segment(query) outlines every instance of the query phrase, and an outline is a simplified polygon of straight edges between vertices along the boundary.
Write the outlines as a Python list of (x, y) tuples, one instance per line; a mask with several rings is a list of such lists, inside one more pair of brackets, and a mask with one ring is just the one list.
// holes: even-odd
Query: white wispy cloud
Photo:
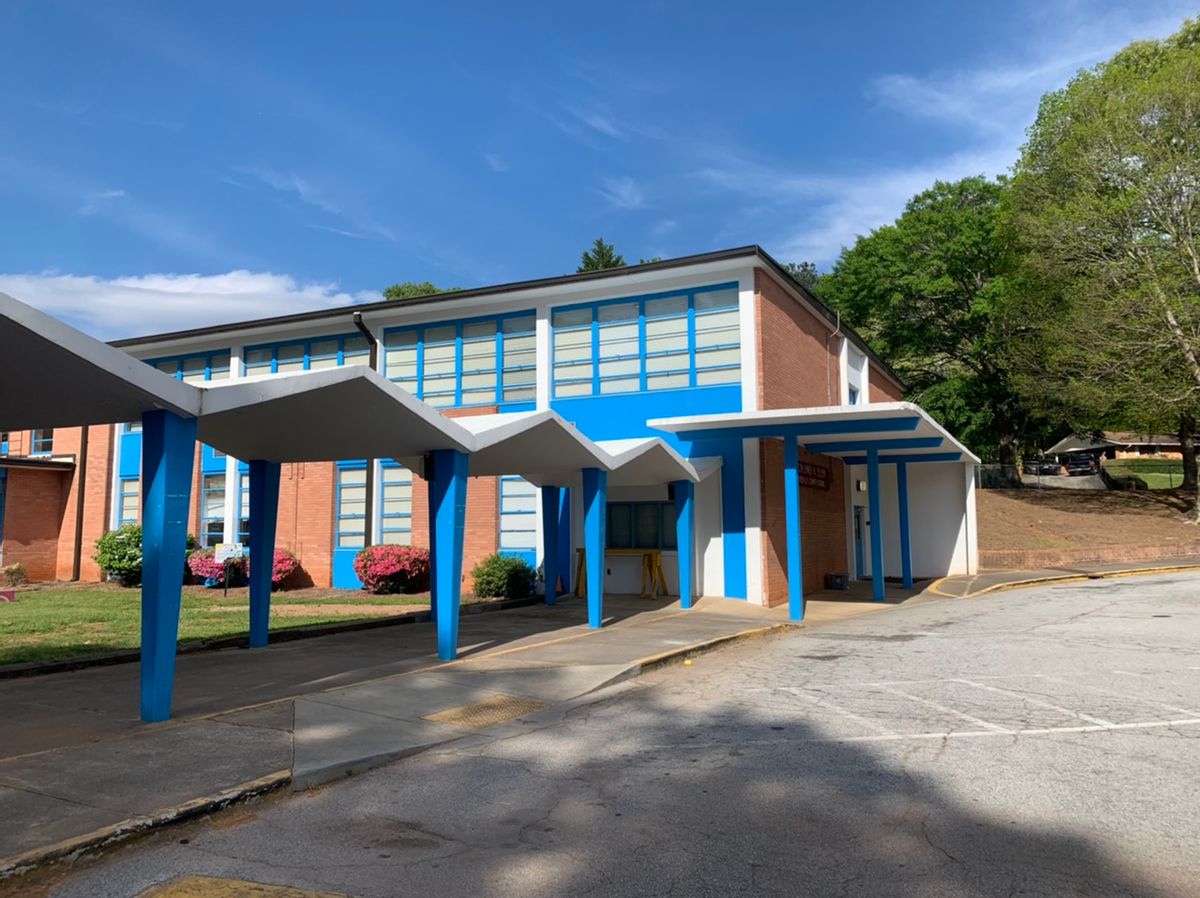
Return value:
[(614, 139), (623, 141), (627, 139), (627, 133), (625, 128), (617, 122), (613, 116), (606, 112), (593, 109), (584, 109), (573, 106), (567, 106), (566, 110), (579, 121), (601, 134)]
[[(280, 171), (268, 168), (245, 166), (234, 169), (238, 174), (248, 176), (274, 191), (292, 196), (304, 204), (339, 220), (348, 227), (335, 227), (318, 224), (309, 226), (357, 239), (399, 242), (399, 237), (394, 230), (380, 223), (367, 212), (359, 208), (360, 204), (340, 197), (332, 190), (292, 171)], [(225, 182), (242, 187), (247, 185), (235, 179), (224, 178)]]
[(122, 189), (105, 189), (90, 193), (78, 210), (79, 215), (88, 216), (96, 213), (104, 202), (126, 197), (127, 193)]
[[(953, 180), (972, 175), (994, 176), (1007, 172), (1017, 160), (1025, 131), (1034, 119), (1041, 95), (1064, 86), (1074, 72), (1103, 60), (1133, 40), (1160, 37), (1173, 33), (1191, 11), (1180, 2), (1148, 2), (1132, 10), (1117, 10), (1102, 14), (1066, 0), (1049, 4), (1038, 13), (1022, 52), (970, 68), (929, 74), (889, 73), (876, 78), (865, 88), (866, 97), (908, 118), (934, 124), (945, 131), (944, 151), (900, 165), (879, 165), (853, 171), (800, 171), (781, 162), (761, 159), (744, 150), (709, 151), (708, 159), (693, 170), (693, 178), (740, 198), (743, 213), (729, 225), (728, 236), (743, 239), (748, 231), (768, 242), (769, 250), (786, 260), (807, 260), (826, 267), (857, 237), (896, 219), (909, 198), (940, 180)], [(782, 220), (801, 223), (782, 228), (771, 224)]]
[(506, 160), (494, 153), (486, 153), (484, 156), (485, 163), (493, 172), (500, 173), (508, 171), (510, 167)]
[(99, 338), (112, 339), (319, 309), (334, 308), (383, 299), (376, 291), (346, 291), (334, 283), (301, 283), (289, 275), (236, 270), (212, 275), (166, 273), (112, 278), (49, 272), (0, 275), (0, 290)]
[(615, 208), (622, 209), (637, 209), (645, 206), (645, 201), (643, 193), (632, 177), (624, 176), (625, 177), (609, 178), (605, 179), (597, 192)]

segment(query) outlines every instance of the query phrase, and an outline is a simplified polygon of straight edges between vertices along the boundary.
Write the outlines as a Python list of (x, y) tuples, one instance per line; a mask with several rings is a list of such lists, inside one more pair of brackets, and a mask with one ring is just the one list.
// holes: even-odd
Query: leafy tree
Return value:
[(805, 261), (797, 263), (787, 263), (783, 266), (787, 272), (798, 284), (807, 289), (815, 288), (820, 277), (814, 264), (810, 262)]
[(626, 265), (624, 257), (616, 253), (614, 244), (607, 243), (601, 238), (597, 238), (590, 249), (583, 252), (577, 273), (589, 272), (621, 267)]
[(414, 282), (408, 281), (391, 285), (382, 292), (386, 300), (397, 300), (428, 296), (445, 292), (451, 292), (460, 289), (456, 287), (447, 289), (440, 288), (429, 282)]
[(894, 224), (881, 227), (843, 251), (832, 272), (820, 278), (820, 294), (858, 329), (876, 351), (889, 360), (908, 384), (911, 398), (923, 405), (983, 459), (1013, 464), (1034, 423), (1012, 390), (1001, 349), (1005, 337), (994, 320), (994, 310), (1007, 288), (1005, 276), (1006, 260), (999, 229), (1001, 201), (1007, 185), (978, 176), (951, 183), (941, 182), (910, 200)]
[(1012, 353), (1020, 368), (1022, 389), (1035, 401), (1061, 404), (1075, 420), (1097, 427), (1114, 418), (1145, 429), (1177, 429), (1184, 444), (1185, 487), (1195, 489), (1197, 481), (1193, 439), (1200, 400), (1200, 21), (1188, 21), (1178, 33), (1164, 40), (1135, 42), (1104, 63), (1080, 73), (1063, 89), (1045, 96), (1016, 170), (1011, 197), (1011, 230), (1020, 242), (1022, 279), (1030, 286), (1016, 297), (1011, 314), (1025, 325)]
[(659, 256), (655, 256), (650, 258), (643, 258), (639, 259), (639, 264), (646, 264), (663, 261), (663, 257)]

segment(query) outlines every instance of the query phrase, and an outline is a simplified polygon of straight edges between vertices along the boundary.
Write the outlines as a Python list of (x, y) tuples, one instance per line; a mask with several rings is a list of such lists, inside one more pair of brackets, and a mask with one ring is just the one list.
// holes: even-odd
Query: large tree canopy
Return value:
[[(1017, 382), (1030, 401), (1060, 405), (1073, 420), (1098, 423), (1115, 418), (1146, 428), (1179, 429), (1189, 443), (1200, 406), (1200, 22), (1188, 21), (1180, 32), (1166, 40), (1135, 42), (1107, 62), (1077, 75), (1063, 90), (1045, 96), (1014, 176), (1010, 219), (1025, 289), (1013, 297), (1009, 315), (1022, 337), (1013, 344), (1013, 359), (1021, 374)], [(1195, 486), (1195, 454), (1185, 450), (1186, 481)]]
[(386, 300), (396, 300), (420, 297), (446, 292), (450, 292), (460, 288), (451, 288), (447, 290), (438, 287), (430, 282), (413, 282), (409, 281), (394, 284), (386, 288), (383, 293)]
[(590, 249), (583, 252), (581, 258), (581, 263), (576, 272), (580, 273), (622, 267), (626, 265), (624, 257), (616, 252), (614, 245), (606, 242), (601, 238), (597, 238)]
[(831, 273), (820, 278), (816, 289), (833, 307), (837, 308), (908, 383), (911, 398), (925, 406), (982, 458), (1013, 463), (1029, 427), (1028, 417), (1012, 393), (1002, 357), (994, 312), (1007, 286), (1004, 276), (1005, 257), (999, 230), (1001, 200), (1006, 184), (971, 176), (955, 183), (941, 182), (910, 200), (896, 223), (879, 228), (843, 252)]

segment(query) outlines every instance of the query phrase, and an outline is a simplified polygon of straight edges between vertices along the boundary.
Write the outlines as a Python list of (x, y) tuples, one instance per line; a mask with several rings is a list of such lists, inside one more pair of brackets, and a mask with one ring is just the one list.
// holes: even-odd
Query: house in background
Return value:
[[(630, 267), (192, 329), (116, 342), (116, 346), (174, 378), (201, 385), (344, 366), (367, 365), (449, 417), (552, 409), (594, 441), (662, 436), (683, 455), (717, 462), (695, 489), (695, 582), (701, 595), (720, 595), (772, 605), (787, 601), (787, 524), (783, 434), (825, 434), (802, 450), (799, 481), (804, 591), (819, 590), (830, 573), (872, 578), (872, 528), (882, 531), (881, 574), (900, 578), (904, 545), (917, 578), (975, 572), (974, 458), (916, 407), (900, 402), (904, 386), (859, 336), (756, 245)], [(104, 531), (140, 520), (141, 423), (10, 433), (3, 463), (7, 482), (0, 510), (0, 542), (6, 563), (24, 563), (31, 580), (100, 579), (92, 548)], [(315, 585), (357, 589), (353, 558), (366, 544), (429, 544), (427, 488), (420, 476), (389, 458), (283, 464), (276, 543), (294, 552)], [(538, 564), (544, 512), (534, 486), (518, 477), (472, 477), (468, 488), (464, 572), (489, 553), (510, 553)], [(196, 448), (189, 528), (202, 546), (248, 541), (248, 464), (205, 445)], [(667, 487), (623, 487), (608, 493), (607, 547), (661, 550), (669, 588), (677, 589), (675, 507)], [(558, 516), (568, 574), (583, 535), (582, 491), (570, 489)], [(639, 592), (640, 559), (616, 555), (606, 560), (606, 592)], [(880, 461), (877, 497), (868, 489), (870, 459)], [(900, 506), (913, 508), (911, 534)]]
[(1053, 457), (1065, 463), (1070, 457), (1085, 454), (1098, 458), (1117, 459), (1140, 458), (1146, 457), (1174, 459), (1182, 458), (1179, 435), (1159, 434), (1139, 434), (1131, 432), (1103, 431), (1099, 435), (1089, 436), (1072, 435), (1064, 438), (1046, 450), (1044, 454), (1048, 457)]

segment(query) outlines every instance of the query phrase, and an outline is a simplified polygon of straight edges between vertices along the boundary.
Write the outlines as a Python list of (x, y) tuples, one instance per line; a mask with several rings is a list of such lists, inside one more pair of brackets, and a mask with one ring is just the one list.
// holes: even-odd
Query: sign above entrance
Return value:
[(832, 476), (829, 468), (823, 465), (801, 461), (799, 467), (799, 475), (801, 486), (828, 491), (831, 487)]

